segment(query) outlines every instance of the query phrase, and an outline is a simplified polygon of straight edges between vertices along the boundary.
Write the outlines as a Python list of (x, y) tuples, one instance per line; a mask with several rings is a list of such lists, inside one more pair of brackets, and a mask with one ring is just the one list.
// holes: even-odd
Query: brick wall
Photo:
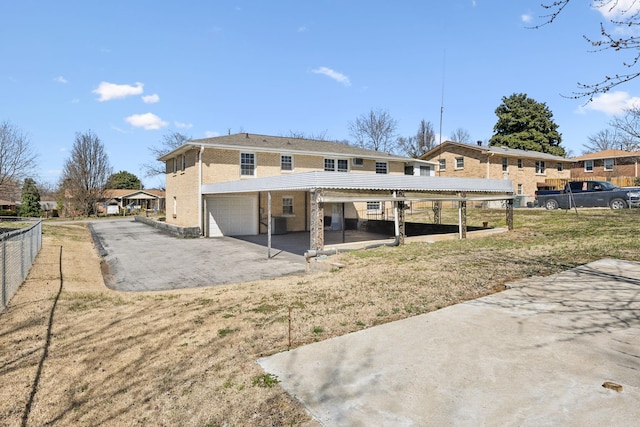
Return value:
[[(508, 179), (513, 180), (513, 190), (517, 195), (519, 187), (526, 201), (532, 201), (539, 183), (544, 183), (546, 179), (570, 178), (571, 173), (570, 167), (571, 162), (564, 162), (559, 172), (557, 162), (545, 161), (545, 173), (536, 173), (536, 160), (529, 158), (520, 158), (522, 167), (518, 168), (518, 158), (495, 155), (491, 156), (483, 153), (471, 147), (464, 147), (449, 145), (446, 151), (426, 159), (437, 162), (444, 158), (447, 167), (443, 170), (436, 169), (436, 176), (445, 176), (471, 178)], [(456, 162), (457, 158), (462, 158), (464, 164), (463, 168), (456, 168)], [(503, 172), (503, 157), (507, 162), (507, 170)]]
[[(178, 155), (177, 172), (173, 171), (174, 159), (166, 161), (166, 201), (167, 223), (183, 227), (192, 227), (199, 226), (198, 203), (199, 198), (198, 171), (197, 164), (199, 149), (192, 149), (185, 154), (185, 170), (181, 170), (182, 160)], [(212, 183), (233, 181), (253, 178), (240, 176), (240, 149), (205, 149), (202, 156), (203, 167), (202, 174), (203, 183)], [(324, 157), (304, 154), (293, 154), (293, 172), (281, 171), (281, 153), (268, 153), (243, 150), (243, 152), (255, 153), (255, 177), (266, 177), (289, 173), (300, 173), (324, 170)], [(294, 215), (286, 218), (290, 231), (302, 231), (308, 229), (308, 224), (305, 224), (305, 194), (301, 192), (290, 192), (286, 194), (294, 198)], [(376, 160), (364, 159), (362, 166), (354, 166), (349, 158), (350, 173), (376, 173)], [(272, 216), (282, 216), (282, 193), (272, 193)], [(404, 162), (389, 161), (387, 168), (389, 174), (404, 174)], [(266, 217), (266, 192), (260, 198), (260, 206), (265, 208), (263, 215)], [(261, 232), (266, 231), (266, 227), (261, 225)], [(337, 159), (345, 157), (341, 156), (328, 157)]]

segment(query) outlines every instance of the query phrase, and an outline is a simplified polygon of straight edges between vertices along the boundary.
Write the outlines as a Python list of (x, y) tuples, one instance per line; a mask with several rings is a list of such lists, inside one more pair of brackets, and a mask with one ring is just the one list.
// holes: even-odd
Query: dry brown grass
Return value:
[[(0, 425), (103, 425), (204, 426), (239, 425), (298, 425), (313, 424), (303, 408), (278, 386), (266, 387), (268, 381), (255, 359), (289, 348), (289, 313), (291, 309), (291, 338), (293, 347), (432, 310), (491, 293), (509, 281), (530, 275), (546, 275), (607, 256), (636, 260), (640, 255), (637, 240), (627, 238), (635, 229), (636, 212), (590, 211), (578, 218), (565, 212), (527, 211), (517, 214), (517, 231), (481, 239), (410, 245), (342, 254), (335, 259), (347, 267), (330, 272), (242, 284), (166, 292), (136, 294), (113, 292), (104, 287), (98, 258), (84, 224), (45, 226), (44, 245), (25, 283), (0, 316)], [(502, 213), (479, 211), (471, 213), (475, 221), (503, 222)], [(59, 255), (62, 259), (62, 287), (59, 277)]]

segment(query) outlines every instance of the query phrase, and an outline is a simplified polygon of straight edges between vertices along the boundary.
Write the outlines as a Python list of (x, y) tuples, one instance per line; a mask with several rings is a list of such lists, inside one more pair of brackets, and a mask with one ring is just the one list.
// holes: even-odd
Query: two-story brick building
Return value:
[(571, 177), (577, 179), (597, 179), (611, 181), (618, 185), (633, 185), (634, 178), (639, 177), (640, 169), (639, 170), (640, 151), (633, 152), (621, 150), (606, 150), (587, 154), (572, 159), (574, 162), (571, 169)]
[(358, 222), (366, 212), (377, 212), (398, 202), (428, 197), (449, 198), (453, 200), (470, 197), (511, 199), (510, 183), (492, 180), (480, 183), (476, 180), (454, 179), (436, 179), (434, 162), (388, 154), (334, 142), (242, 133), (191, 141), (159, 158), (166, 163), (166, 197), (167, 223), (184, 227), (200, 227), (204, 236), (239, 235), (253, 235), (266, 232), (293, 231), (313, 231), (330, 223), (332, 229), (345, 228), (345, 221)]
[(572, 160), (550, 154), (532, 151), (515, 149), (499, 146), (484, 146), (480, 144), (466, 144), (449, 141), (445, 141), (422, 156), (421, 159), (436, 162), (438, 166), (436, 172), (437, 176), (460, 177), (492, 179), (507, 179), (513, 181), (513, 190), (522, 206), (534, 200), (536, 191), (540, 188), (547, 188), (546, 179), (569, 179), (571, 171)]

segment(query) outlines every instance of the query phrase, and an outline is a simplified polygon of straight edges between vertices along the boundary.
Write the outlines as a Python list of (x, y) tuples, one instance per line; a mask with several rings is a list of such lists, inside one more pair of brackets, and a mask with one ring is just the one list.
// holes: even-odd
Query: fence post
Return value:
[(24, 280), (25, 276), (24, 269), (25, 265), (24, 258), (24, 238), (20, 238), (20, 268), (21, 268), (20, 272), (20, 276), (21, 280)]
[(2, 308), (6, 307), (7, 303), (6, 288), (6, 241), (4, 238), (2, 241)]

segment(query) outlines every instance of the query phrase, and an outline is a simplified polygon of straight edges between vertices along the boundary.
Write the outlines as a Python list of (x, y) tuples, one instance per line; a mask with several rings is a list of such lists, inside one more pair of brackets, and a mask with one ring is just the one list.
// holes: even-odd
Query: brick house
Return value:
[(572, 159), (573, 163), (571, 170), (571, 178), (580, 179), (596, 179), (610, 181), (619, 186), (627, 186), (634, 185), (633, 180), (639, 176), (639, 169), (640, 151), (631, 152), (622, 150), (607, 150), (598, 152), (586, 154)]
[[(377, 214), (410, 198), (412, 194), (429, 190), (440, 191), (439, 198), (445, 193), (434, 180), (435, 164), (430, 161), (408, 158), (334, 142), (240, 133), (225, 136), (189, 141), (158, 159), (166, 163), (166, 220), (168, 224), (181, 227), (200, 227), (201, 234), (208, 237), (303, 231), (320, 232), (327, 226), (334, 230), (357, 226), (369, 214)], [(447, 182), (445, 194), (454, 195), (461, 192), (478, 192), (484, 197), (510, 198), (509, 193), (503, 182), (486, 182), (479, 186), (467, 179)], [(322, 235), (312, 236), (312, 246), (322, 247)]]
[(523, 206), (534, 201), (536, 191), (540, 188), (547, 188), (546, 179), (566, 179), (570, 178), (572, 160), (566, 158), (544, 153), (498, 146), (487, 146), (467, 144), (449, 141), (445, 141), (422, 156), (421, 159), (438, 163), (435, 175), (439, 176), (496, 179), (507, 179), (513, 181), (513, 191), (518, 197), (515, 204)]

